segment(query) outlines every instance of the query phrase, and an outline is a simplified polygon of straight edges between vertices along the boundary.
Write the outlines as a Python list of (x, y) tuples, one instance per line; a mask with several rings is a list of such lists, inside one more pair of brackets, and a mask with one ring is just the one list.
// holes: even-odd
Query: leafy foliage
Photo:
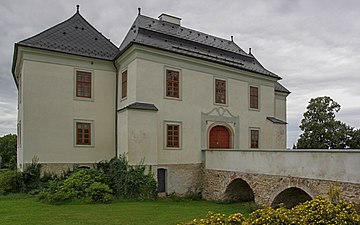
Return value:
[(13, 170), (6, 170), (8, 171), (1, 172), (0, 175), (0, 195), (3, 194), (13, 193), (20, 192), (24, 189), (24, 184), (23, 179), (21, 173), (18, 172)]
[(291, 209), (286, 209), (281, 207), (276, 209), (269, 208), (259, 209), (251, 213), (247, 219), (246, 219), (239, 213), (229, 215), (228, 217), (224, 214), (209, 212), (205, 219), (195, 219), (189, 223), (185, 223), (188, 225), (205, 225), (209, 224), (216, 225), (236, 225), (234, 224), (243, 225), (261, 225), (265, 224), (270, 225), (286, 225), (291, 224), (295, 225), (328, 224), (336, 224), (340, 225), (344, 224), (353, 225), (360, 224), (360, 216), (352, 204), (340, 200), (338, 203), (334, 204), (322, 197), (319, 197), (315, 199), (298, 205)]
[[(49, 183), (49, 189), (40, 193), (39, 198), (44, 200), (50, 203), (58, 203), (70, 200), (76, 199), (80, 199), (84, 198), (89, 197), (91, 201), (98, 202), (107, 202), (111, 200), (111, 189), (104, 183), (104, 176), (95, 170), (84, 170), (82, 169), (75, 172), (68, 177), (64, 181), (54, 180)], [(106, 191), (101, 195), (98, 191)]]
[(31, 164), (25, 165), (24, 171), (22, 173), (24, 183), (25, 187), (25, 192), (29, 192), (33, 190), (39, 189), (42, 187), (42, 183), (40, 178), (41, 176), (41, 171), (40, 173), (41, 166), (42, 165), (38, 163), (38, 158), (34, 157), (32, 160)]
[(96, 203), (98, 202), (103, 203), (107, 203), (111, 201), (113, 197), (112, 196), (112, 191), (109, 187), (109, 186), (103, 183), (97, 182), (93, 182), (86, 190), (85, 188), (86, 195), (89, 201), (92, 202)]
[(312, 98), (307, 107), (307, 111), (303, 114), (304, 118), (303, 118), (299, 127), (303, 132), (300, 136), (297, 142), (296, 148), (301, 149), (333, 149), (356, 148), (360, 148), (360, 132), (342, 122), (335, 119), (335, 113), (340, 111), (340, 105), (328, 96)]
[(133, 166), (129, 165), (125, 155), (122, 155), (117, 158), (112, 158), (109, 162), (103, 161), (97, 164), (98, 170), (102, 172), (106, 176), (109, 186), (113, 189), (116, 196), (126, 198), (155, 198), (157, 194), (157, 184), (151, 172), (146, 173), (146, 168), (143, 164)]
[(1, 160), (0, 164), (0, 168), (3, 168), (16, 169), (16, 161), (17, 155), (16, 157), (17, 151), (17, 136), (14, 134), (10, 134), (0, 137), (0, 156)]

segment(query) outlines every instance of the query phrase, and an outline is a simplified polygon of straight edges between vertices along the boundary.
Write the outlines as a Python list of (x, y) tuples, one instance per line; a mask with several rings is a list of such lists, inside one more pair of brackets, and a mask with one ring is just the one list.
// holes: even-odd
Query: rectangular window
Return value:
[(179, 92), (180, 80), (180, 76), (178, 71), (168, 70), (167, 68), (166, 73), (166, 96), (168, 97), (179, 98)]
[(123, 98), (127, 97), (127, 71), (124, 71), (122, 74), (122, 93), (121, 97)]
[(174, 124), (167, 124), (166, 127), (166, 134), (167, 138), (166, 147), (175, 148), (179, 148), (180, 146), (180, 141), (179, 143), (180, 137), (180, 125)]
[(21, 137), (22, 139), (21, 130), (21, 121), (19, 121), (17, 125), (17, 143), (18, 147), (21, 147)]
[(92, 85), (91, 80), (92, 82), (92, 76), (90, 72), (80, 71), (76, 71), (76, 97), (92, 98), (91, 97), (92, 89), (91, 91)]
[(91, 123), (77, 122), (76, 123), (76, 144), (79, 145), (91, 145)]
[(258, 87), (256, 87), (250, 86), (250, 108), (257, 109), (259, 108), (258, 105), (259, 107), (258, 102)]
[(250, 131), (251, 133), (251, 148), (259, 148), (259, 130), (252, 130)]
[(215, 103), (226, 104), (226, 81), (224, 80), (215, 79)]

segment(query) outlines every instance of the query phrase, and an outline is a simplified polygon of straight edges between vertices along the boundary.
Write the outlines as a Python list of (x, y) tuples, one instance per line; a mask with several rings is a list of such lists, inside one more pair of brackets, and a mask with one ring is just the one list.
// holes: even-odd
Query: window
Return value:
[(127, 71), (124, 71), (122, 74), (122, 93), (121, 97), (123, 98), (127, 97)]
[(258, 109), (259, 108), (258, 105), (259, 107), (258, 102), (258, 87), (256, 87), (250, 86), (250, 108), (254, 109)]
[(22, 137), (21, 130), (21, 120), (20, 120), (17, 125), (17, 143), (18, 147), (21, 147), (21, 141)]
[(180, 125), (176, 124), (167, 124), (166, 127), (166, 135), (167, 139), (166, 143), (166, 147), (173, 148), (179, 148), (180, 146), (180, 129)]
[(215, 103), (226, 104), (226, 81), (224, 80), (215, 79)]
[(76, 145), (91, 145), (91, 123), (80, 122), (76, 122)]
[(180, 88), (179, 90), (180, 82), (180, 76), (179, 71), (169, 70), (167, 68), (166, 73), (166, 96), (169, 97), (175, 98), (179, 98), (179, 94)]
[(92, 89), (91, 91), (92, 85), (92, 76), (90, 72), (80, 71), (76, 71), (76, 97), (91, 98), (92, 98)]
[(253, 129), (249, 132), (251, 132), (251, 148), (259, 148), (259, 130), (253, 130)]

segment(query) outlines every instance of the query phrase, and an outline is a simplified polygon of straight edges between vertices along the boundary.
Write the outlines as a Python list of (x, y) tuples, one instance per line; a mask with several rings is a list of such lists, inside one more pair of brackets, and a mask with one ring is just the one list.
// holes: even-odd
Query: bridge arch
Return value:
[(313, 198), (309, 193), (298, 187), (288, 187), (277, 194), (273, 199), (271, 203), (271, 207), (273, 208), (277, 208), (282, 204), (283, 204), (285, 208), (290, 208), (294, 207), (294, 206), (309, 200), (312, 200)]
[(255, 200), (253, 191), (249, 185), (246, 181), (240, 178), (236, 178), (231, 181), (227, 186), (224, 195), (224, 200), (228, 201), (245, 202), (253, 201)]

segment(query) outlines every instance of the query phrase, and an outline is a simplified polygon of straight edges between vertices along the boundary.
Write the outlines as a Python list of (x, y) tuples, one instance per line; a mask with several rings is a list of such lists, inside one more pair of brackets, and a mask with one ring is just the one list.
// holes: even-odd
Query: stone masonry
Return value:
[(293, 187), (300, 189), (306, 193), (312, 198), (313, 198), (319, 195), (329, 198), (329, 191), (331, 187), (340, 190), (340, 198), (354, 203), (358, 205), (360, 204), (360, 184), (349, 183), (332, 181), (292, 177), (257, 174), (253, 174), (229, 171), (225, 171), (206, 169), (204, 170), (203, 185), (203, 190), (202, 194), (204, 199), (209, 200), (225, 200), (225, 193), (229, 185), (233, 180), (240, 179), (246, 182), (250, 187), (253, 192), (255, 202), (259, 204), (270, 206), (276, 197), (283, 191)]

